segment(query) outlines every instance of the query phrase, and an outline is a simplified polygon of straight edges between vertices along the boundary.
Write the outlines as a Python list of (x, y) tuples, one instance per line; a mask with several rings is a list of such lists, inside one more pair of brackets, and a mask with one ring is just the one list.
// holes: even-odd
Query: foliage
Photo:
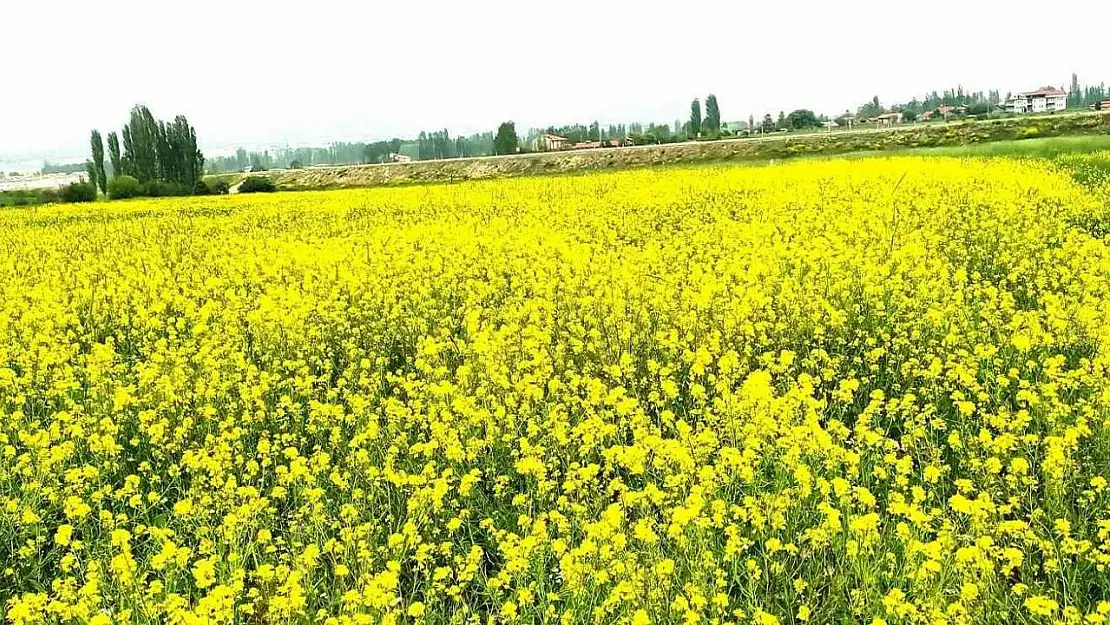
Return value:
[(92, 202), (97, 199), (97, 187), (93, 182), (85, 181), (71, 183), (61, 188), (60, 193), (61, 200), (68, 203), (79, 203)]
[(857, 111), (857, 116), (861, 118), (870, 118), (875, 117), (884, 113), (884, 109), (879, 100), (877, 95), (872, 98), (872, 100), (859, 107)]
[(786, 118), (788, 127), (797, 130), (812, 128), (820, 126), (820, 122), (817, 116), (811, 110), (800, 109), (791, 112)]
[(104, 160), (105, 155), (103, 141), (100, 132), (94, 129), (91, 133), (90, 139), (93, 170), (91, 171), (89, 180), (97, 185), (102, 192), (107, 193), (107, 177)]
[[(274, 177), (284, 190), (407, 184), (417, 182), (453, 181), (541, 174), (556, 171), (569, 172), (644, 167), (716, 161), (761, 161), (855, 153), (877, 154), (942, 147), (957, 154), (970, 150), (977, 154), (1000, 145), (999, 153), (1004, 155), (1023, 145), (1040, 146), (1039, 140), (1018, 140), (1028, 128), (1035, 128), (1040, 137), (1063, 143), (1077, 142), (1076, 149), (1086, 150), (1089, 144), (1103, 150), (1109, 146), (1102, 140), (1110, 135), (1110, 114), (997, 118), (987, 121), (967, 121), (940, 125), (924, 124), (905, 128), (897, 132), (843, 132), (780, 136), (759, 141), (706, 142), (696, 145), (660, 146), (659, 150), (577, 151), (560, 158), (535, 158), (528, 156), (475, 163), (463, 161), (423, 162), (399, 172), (385, 168), (360, 168), (356, 170), (315, 170), (308, 172), (286, 172)], [(639, 145), (657, 143), (645, 139), (644, 135), (630, 135)], [(774, 122), (771, 118), (770, 129), (774, 133)]]
[(132, 109), (129, 123), (123, 127), (123, 154), (119, 157), (119, 167), (116, 171), (135, 177), (144, 185), (156, 182), (151, 188), (156, 189), (175, 187), (194, 189), (204, 173), (204, 157), (198, 146), (195, 129), (191, 127), (185, 117), (179, 115), (171, 123), (157, 120), (146, 106), (138, 105)]
[(108, 184), (108, 195), (110, 199), (126, 199), (140, 196), (143, 192), (143, 186), (135, 177), (125, 174), (121, 174), (113, 177)]
[(700, 101), (696, 98), (691, 102), (690, 109), (690, 113), (687, 128), (689, 135), (696, 138), (701, 132), (702, 116)]
[(17, 189), (4, 191), (0, 191), (0, 207), (5, 207), (32, 206), (57, 202), (61, 201), (60, 195), (58, 189), (48, 188), (35, 188), (31, 189)]
[(972, 115), (983, 115), (989, 113), (993, 107), (988, 102), (976, 102), (968, 107), (968, 113)]
[(516, 131), (514, 121), (500, 123), (494, 141), (494, 153), (500, 155), (514, 154), (519, 151), (519, 142)]
[(270, 178), (263, 176), (247, 176), (238, 187), (238, 193), (264, 193), (273, 192), (277, 190), (274, 182)]
[(1057, 167), (1033, 161), (901, 158), (742, 167), (687, 168), (308, 194), (138, 201), (98, 211), (68, 207), (3, 212), (0, 227), (17, 244), (1, 249), (3, 373), (0, 384), (0, 559), (8, 622), (305, 623), (726, 623), (1101, 623), (1110, 609), (1105, 571), (1110, 562), (1110, 421), (1110, 251), (1090, 230), (1108, 207)]
[(142, 185), (142, 195), (148, 197), (177, 197), (191, 194), (196, 189), (184, 186), (182, 183), (156, 179), (149, 181)]
[(124, 153), (122, 159), (122, 166), (125, 173), (134, 177), (142, 183), (155, 179), (158, 173), (157, 149), (158, 145), (158, 124), (147, 106), (137, 105), (131, 110), (129, 123), (125, 125), (122, 131)]
[(86, 176), (85, 180), (90, 181), (93, 185), (95, 189), (96, 186), (97, 177), (98, 179), (96, 168), (92, 161), (86, 161), (85, 165), (86, 171)]
[(707, 132), (715, 135), (720, 132), (721, 124), (721, 115), (717, 99), (714, 94), (709, 94), (706, 99), (706, 113), (702, 125), (702, 129)]
[(598, 141), (619, 143), (632, 135), (643, 135), (649, 132), (649, 128), (657, 129), (653, 134), (658, 137), (663, 134), (657, 130), (662, 126), (667, 126), (669, 131), (670, 125), (650, 123), (646, 129), (642, 124), (611, 124), (603, 127), (596, 121), (588, 125), (584, 124), (575, 124), (560, 126), (552, 126), (530, 130), (525, 141), (530, 145), (535, 145), (540, 135), (545, 134), (551, 134), (563, 137), (572, 145), (576, 143), (587, 141)]
[[(326, 147), (307, 147), (250, 152), (240, 147), (233, 156), (218, 156), (206, 159), (208, 171), (214, 173), (243, 171), (249, 166), (260, 171), (286, 166), (294, 168), (294, 162), (301, 166), (328, 165), (387, 162), (389, 155), (404, 153), (411, 148), (411, 156), (419, 159), (422, 148), (427, 158), (466, 157), (492, 155), (494, 134), (489, 132), (463, 136), (449, 137), (442, 131), (429, 145), (429, 136), (437, 133), (424, 133), (423, 149), (420, 140), (409, 142), (399, 139), (369, 143), (336, 142)], [(444, 140), (450, 141), (451, 146), (447, 146)]]
[(116, 132), (110, 132), (107, 137), (109, 158), (112, 170), (112, 176), (116, 177), (123, 174), (122, 158), (118, 136)]
[(1110, 93), (1105, 84), (1082, 86), (1080, 83), (1077, 75), (1073, 73), (1071, 87), (1068, 94), (1068, 104), (1069, 108), (1080, 109), (1085, 109), (1110, 99)]
[(207, 188), (207, 193), (211, 195), (227, 195), (229, 192), (229, 184), (227, 180), (220, 178), (207, 180), (206, 179), (205, 184)]
[(86, 171), (86, 166), (84, 162), (79, 163), (57, 164), (45, 160), (43, 166), (39, 172), (44, 175), (53, 174), (65, 174), (82, 172)]

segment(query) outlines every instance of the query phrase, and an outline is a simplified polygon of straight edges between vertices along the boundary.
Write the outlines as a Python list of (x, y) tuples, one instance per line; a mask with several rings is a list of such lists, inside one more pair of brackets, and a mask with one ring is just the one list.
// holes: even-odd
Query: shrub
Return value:
[(160, 180), (151, 180), (146, 183), (143, 188), (143, 194), (148, 197), (172, 197), (188, 195), (188, 189), (179, 183)]
[(239, 193), (276, 192), (276, 187), (273, 181), (267, 177), (259, 176), (249, 176), (239, 185)]
[(62, 201), (71, 203), (92, 202), (97, 199), (97, 190), (95, 184), (90, 182), (74, 182), (62, 188), (61, 193), (61, 197)]
[(136, 197), (142, 194), (142, 184), (134, 177), (127, 175), (121, 175), (115, 177), (108, 182), (108, 196), (112, 199), (124, 199)]
[(57, 189), (16, 189), (9, 191), (0, 191), (0, 207), (17, 206), (30, 206), (59, 201), (59, 194)]
[(229, 191), (229, 183), (224, 179), (216, 179), (203, 182), (208, 194), (215, 195), (227, 195)]

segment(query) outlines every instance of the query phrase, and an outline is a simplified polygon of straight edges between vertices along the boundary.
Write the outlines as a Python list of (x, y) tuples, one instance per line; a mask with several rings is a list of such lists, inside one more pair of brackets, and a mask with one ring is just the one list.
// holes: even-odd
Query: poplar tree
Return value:
[(690, 108), (689, 131), (693, 137), (697, 137), (700, 134), (702, 118), (700, 101), (696, 98), (691, 103)]
[(91, 133), (90, 139), (93, 169), (90, 173), (90, 182), (99, 187), (102, 193), (107, 193), (107, 179), (104, 162), (104, 147), (101, 135), (98, 130), (93, 129)]
[(720, 131), (721, 117), (718, 102), (715, 95), (709, 94), (706, 100), (706, 113), (703, 128), (710, 133), (716, 133)]
[(107, 137), (108, 151), (109, 157), (113, 172), (113, 177), (117, 177), (124, 174), (122, 167), (122, 163), (118, 135), (114, 132), (110, 132)]

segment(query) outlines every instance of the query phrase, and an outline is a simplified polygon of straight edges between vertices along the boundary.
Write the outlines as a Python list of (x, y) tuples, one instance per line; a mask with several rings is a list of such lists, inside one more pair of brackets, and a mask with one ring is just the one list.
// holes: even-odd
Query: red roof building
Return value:
[(1017, 94), (1003, 105), (1007, 110), (1018, 113), (1048, 113), (1067, 110), (1067, 93), (1061, 89), (1050, 87), (1043, 87), (1035, 91)]

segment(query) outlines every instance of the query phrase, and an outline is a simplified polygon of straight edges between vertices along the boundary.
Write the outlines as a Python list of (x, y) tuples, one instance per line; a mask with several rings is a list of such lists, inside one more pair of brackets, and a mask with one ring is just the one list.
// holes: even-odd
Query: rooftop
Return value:
[(1061, 89), (1050, 87), (1043, 87), (1035, 91), (1019, 94), (1019, 95), (1028, 97), (1047, 96), (1056, 96), (1067, 95), (1065, 91)]

